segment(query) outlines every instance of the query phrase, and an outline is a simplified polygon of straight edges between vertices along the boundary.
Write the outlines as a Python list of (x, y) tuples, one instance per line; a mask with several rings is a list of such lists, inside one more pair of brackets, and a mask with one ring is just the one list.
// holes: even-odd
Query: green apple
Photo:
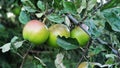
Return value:
[(17, 6), (13, 8), (12, 11), (14, 14), (18, 16), (20, 14), (21, 8), (20, 6)]
[(47, 26), (43, 23), (37, 20), (32, 20), (28, 22), (23, 29), (23, 37), (25, 40), (29, 40), (31, 42), (35, 44), (42, 44), (43, 43), (48, 39), (49, 33)]
[(63, 37), (61, 36), (63, 36), (67, 38), (68, 37), (70, 37), (70, 31), (66, 25), (62, 24), (54, 24), (56, 25), (52, 25), (49, 29), (50, 34), (48, 40), (48, 44), (53, 47), (58, 47), (57, 42), (57, 36)]
[(80, 46), (85, 46), (88, 42), (90, 39), (90, 37), (81, 27), (77, 26), (73, 29), (72, 29), (70, 34), (71, 36), (71, 38), (76, 38), (79, 43)]
[(81, 62), (83, 63), (79, 64), (78, 68), (89, 68), (90, 65), (90, 68), (94, 68), (95, 64), (94, 66), (94, 63), (90, 62)]

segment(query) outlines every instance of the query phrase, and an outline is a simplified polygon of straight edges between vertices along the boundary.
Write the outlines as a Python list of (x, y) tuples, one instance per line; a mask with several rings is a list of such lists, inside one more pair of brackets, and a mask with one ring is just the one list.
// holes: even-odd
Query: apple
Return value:
[(76, 27), (72, 29), (70, 33), (71, 37), (72, 38), (76, 38), (80, 46), (82, 46), (82, 47), (86, 45), (90, 39), (90, 37), (81, 27), (77, 26)]
[(20, 6), (15, 6), (12, 10), (13, 13), (18, 16), (20, 14), (21, 8)]
[(58, 47), (57, 42), (57, 36), (63, 37), (61, 36), (63, 36), (67, 38), (68, 37), (70, 37), (70, 31), (66, 25), (62, 24), (56, 24), (52, 25), (49, 29), (49, 33), (50, 32), (48, 40), (48, 44), (53, 47)]
[(92, 68), (94, 68), (94, 63), (88, 62), (81, 62), (83, 63), (79, 64), (78, 68), (89, 68), (89, 66)]
[(32, 20), (28, 22), (23, 29), (23, 37), (25, 40), (29, 40), (31, 42), (35, 44), (42, 44), (43, 43), (48, 39), (49, 33), (47, 26), (43, 23), (37, 20)]

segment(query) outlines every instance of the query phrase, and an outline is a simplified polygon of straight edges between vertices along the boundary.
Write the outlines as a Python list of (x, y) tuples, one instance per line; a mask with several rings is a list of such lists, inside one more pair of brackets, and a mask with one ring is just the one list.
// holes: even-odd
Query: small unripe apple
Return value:
[(90, 65), (92, 67), (90, 68), (94, 68), (94, 64), (90, 62), (83, 62), (77, 67), (80, 68), (89, 68)]
[(28, 22), (23, 29), (23, 37), (25, 40), (29, 40), (31, 42), (35, 44), (42, 44), (43, 43), (48, 39), (49, 33), (47, 26), (43, 23), (37, 20), (32, 20)]
[(70, 37), (70, 31), (66, 25), (62, 24), (57, 24), (53, 25), (49, 28), (50, 34), (48, 39), (48, 43), (49, 45), (54, 47), (58, 47), (57, 42), (57, 36), (63, 37), (61, 36), (63, 36), (67, 38), (68, 37)]
[(85, 46), (88, 42), (90, 40), (90, 36), (81, 28), (78, 26), (75, 27), (75, 28), (71, 30), (71, 34), (70, 34), (72, 38), (76, 38), (80, 46)]
[(21, 8), (20, 6), (15, 6), (12, 10), (13, 13), (18, 16), (20, 14)]

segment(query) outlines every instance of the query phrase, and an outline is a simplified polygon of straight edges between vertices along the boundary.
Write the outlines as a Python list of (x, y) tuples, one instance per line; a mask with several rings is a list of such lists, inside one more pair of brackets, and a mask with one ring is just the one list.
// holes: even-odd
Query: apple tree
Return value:
[(11, 0), (9, 1), (5, 0), (1, 0), (0, 3), (0, 51), (0, 68), (84, 68), (82, 67), (91, 68), (119, 68), (120, 66), (120, 12), (120, 0), (107, 0), (109, 1), (103, 0)]

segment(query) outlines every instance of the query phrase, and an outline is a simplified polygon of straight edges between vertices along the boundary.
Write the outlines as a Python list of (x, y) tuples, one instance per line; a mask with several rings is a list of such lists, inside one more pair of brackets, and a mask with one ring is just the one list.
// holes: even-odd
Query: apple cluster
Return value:
[(48, 28), (45, 24), (37, 20), (32, 20), (30, 21), (24, 26), (23, 31), (23, 37), (24, 39), (29, 41), (37, 45), (40, 44), (42, 44), (46, 42), (51, 46), (54, 47), (58, 47), (57, 40), (57, 36), (63, 37), (61, 36), (63, 36), (67, 38), (69, 37), (74, 38), (76, 38), (79, 43), (80, 46), (82, 46), (86, 45), (90, 38), (88, 34), (82, 29), (78, 26), (77, 26), (70, 31), (68, 27), (66, 25), (62, 24), (56, 24), (52, 25)]

